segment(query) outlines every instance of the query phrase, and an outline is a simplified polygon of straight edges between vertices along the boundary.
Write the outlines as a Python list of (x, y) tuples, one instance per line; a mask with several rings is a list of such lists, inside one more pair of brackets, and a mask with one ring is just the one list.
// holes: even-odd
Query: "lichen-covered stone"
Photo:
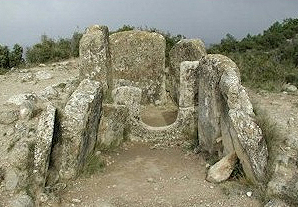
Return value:
[(80, 62), (79, 66), (80, 70), (80, 80), (87, 78), (95, 80), (99, 82), (102, 86), (104, 91), (105, 91), (110, 87), (111, 77), (112, 74), (110, 70), (110, 63), (109, 40), (109, 32), (106, 26), (94, 25), (88, 28), (87, 28), (85, 33), (80, 41)]
[(201, 57), (205, 56), (206, 52), (204, 44), (200, 39), (182, 39), (172, 48), (169, 55), (170, 59), (170, 64), (166, 86), (167, 91), (169, 91), (171, 96), (178, 105), (179, 101), (179, 94), (180, 88), (179, 90), (180, 78), (180, 64), (184, 61), (197, 61), (201, 59)]
[(37, 136), (36, 143), (34, 151), (34, 172), (33, 170), (35, 181), (37, 186), (41, 188), (45, 187), (46, 177), (49, 165), (51, 149), (52, 147), (52, 143), (54, 135), (54, 126), (55, 122), (56, 108), (51, 105), (48, 105), (46, 109), (42, 114), (39, 120), (38, 126), (37, 129)]
[(207, 151), (212, 154), (216, 152), (215, 144), (217, 138), (222, 136), (221, 135), (220, 118), (223, 105), (219, 87), (218, 85), (222, 72), (219, 72), (213, 64), (214, 61), (211, 55), (203, 57), (200, 61), (197, 71), (197, 87), (198, 93), (197, 97), (198, 105), (198, 133), (200, 145), (203, 150)]
[(19, 195), (15, 196), (12, 200), (9, 205), (9, 207), (34, 207), (34, 203), (32, 198), (26, 194), (24, 193), (20, 193)]
[(120, 105), (110, 104), (106, 104), (103, 106), (102, 113), (103, 111), (102, 116), (99, 127), (98, 136), (98, 142), (101, 149), (108, 149), (116, 147), (120, 145), (126, 137), (129, 129), (128, 116), (128, 109), (126, 106)]
[(62, 179), (67, 179), (74, 178), (80, 171), (84, 165), (86, 157), (93, 152), (95, 144), (97, 141), (97, 134), (99, 122), (101, 114), (102, 90), (99, 82), (87, 79), (85, 79), (80, 84), (76, 90), (71, 96), (65, 107), (62, 122), (62, 151), (60, 175)]
[(142, 91), (142, 103), (153, 103), (157, 100), (162, 100), (165, 93), (164, 82), (163, 82), (165, 63), (165, 51), (166, 45), (164, 37), (160, 34), (143, 31), (126, 31), (117, 33), (110, 35), (110, 43), (111, 59), (114, 83), (119, 82), (116, 80), (121, 79), (127, 80), (130, 82), (129, 86), (139, 87)]
[(186, 61), (181, 63), (180, 76), (180, 89), (179, 106), (184, 108), (189, 107), (193, 107), (197, 105), (197, 99), (196, 101), (197, 93), (197, 71), (196, 71), (200, 63), (198, 61), (188, 62), (190, 61)]
[(266, 143), (262, 135), (262, 131), (256, 123), (254, 117), (253, 109), (246, 92), (240, 81), (240, 76), (239, 71), (235, 63), (225, 56), (219, 55), (207, 55), (201, 59), (198, 71), (198, 126), (199, 142), (202, 148), (214, 154), (216, 139), (221, 137), (224, 150), (224, 155), (229, 153), (235, 151), (240, 160), (247, 178), (256, 183), (264, 181), (268, 154)]
[(140, 120), (140, 111), (141, 101), (142, 91), (140, 88), (134, 87), (122, 86), (124, 87), (119, 87), (113, 90), (112, 93), (113, 99), (115, 104), (120, 105), (124, 105), (128, 108), (129, 112), (129, 115), (131, 119)]

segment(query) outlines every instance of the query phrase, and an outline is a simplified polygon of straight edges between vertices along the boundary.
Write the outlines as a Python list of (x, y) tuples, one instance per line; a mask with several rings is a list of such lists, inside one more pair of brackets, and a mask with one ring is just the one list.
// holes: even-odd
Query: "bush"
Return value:
[(27, 62), (30, 63), (43, 63), (62, 60), (67, 59), (71, 57), (78, 57), (79, 55), (79, 43), (82, 36), (82, 34), (78, 32), (74, 32), (74, 33), (71, 39), (65, 38), (61, 38), (56, 41), (52, 39), (45, 35), (41, 35), (41, 42), (36, 44), (31, 47), (27, 48), (26, 57)]
[(213, 45), (208, 49), (208, 53), (221, 53), (231, 58), (238, 66), (240, 70), (243, 84), (255, 88), (259, 88), (267, 90), (280, 91), (283, 84), (288, 83), (298, 85), (298, 19), (286, 19), (281, 23), (277, 22), (275, 23), (261, 34), (253, 36), (249, 34), (238, 42), (233, 36), (229, 34), (222, 40), (220, 44)]

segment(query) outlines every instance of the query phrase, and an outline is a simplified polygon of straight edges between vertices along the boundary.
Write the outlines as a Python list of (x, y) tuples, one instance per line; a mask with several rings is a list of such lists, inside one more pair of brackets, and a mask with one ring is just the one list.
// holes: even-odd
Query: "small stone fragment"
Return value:
[(212, 166), (210, 168), (208, 171), (206, 180), (210, 182), (217, 183), (221, 182), (229, 178), (234, 168), (235, 164), (237, 160), (237, 156), (235, 152), (233, 152), (223, 158)]

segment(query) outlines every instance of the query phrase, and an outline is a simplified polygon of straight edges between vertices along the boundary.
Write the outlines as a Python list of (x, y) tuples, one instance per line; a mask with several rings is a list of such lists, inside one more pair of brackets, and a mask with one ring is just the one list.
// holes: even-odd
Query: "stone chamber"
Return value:
[[(164, 144), (167, 145), (182, 140), (194, 140), (200, 150), (218, 156), (220, 161), (209, 169), (207, 180), (214, 182), (219, 182), (227, 179), (234, 168), (236, 161), (239, 160), (247, 179), (256, 185), (265, 185), (268, 150), (260, 128), (256, 123), (252, 105), (244, 88), (241, 84), (239, 69), (233, 61), (223, 55), (207, 54), (203, 42), (198, 39), (182, 39), (171, 50), (169, 55), (170, 63), (168, 67), (165, 66), (165, 56), (166, 42), (163, 36), (156, 33), (136, 30), (115, 33), (110, 35), (107, 27), (95, 25), (87, 28), (80, 42), (80, 77), (51, 87), (60, 94), (53, 97), (50, 89), (44, 98), (27, 95), (24, 100), (27, 104), (19, 111), (15, 110), (10, 113), (23, 113), (22, 119), (36, 126), (37, 130), (33, 134), (27, 130), (28, 139), (14, 147), (9, 154), (7, 160), (9, 160), (21, 151), (21, 158), (3, 167), (8, 169), (3, 182), (10, 182), (9, 177), (17, 177), (19, 182), (9, 185), (6, 191), (16, 193), (16, 199), (27, 199), (38, 206), (42, 203), (43, 197), (47, 192), (54, 188), (63, 188), (63, 183), (80, 175), (89, 156), (93, 154), (95, 148), (107, 150), (117, 147), (126, 140), (133, 140)], [(170, 105), (176, 105), (177, 111), (176, 119), (168, 125), (156, 127), (148, 125), (142, 120), (141, 111), (148, 105), (159, 107)], [(38, 115), (31, 113), (28, 108), (29, 104), (39, 106)], [(220, 178), (214, 177), (222, 168), (227, 166), (228, 172)], [(220, 165), (226, 160), (230, 160), (229, 166)], [(14, 124), (17, 119), (7, 124)], [(19, 190), (26, 188), (26, 192)]]

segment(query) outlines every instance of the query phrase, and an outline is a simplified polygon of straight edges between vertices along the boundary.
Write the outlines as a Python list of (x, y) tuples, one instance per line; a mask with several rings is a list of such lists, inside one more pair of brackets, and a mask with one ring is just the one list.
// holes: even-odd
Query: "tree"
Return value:
[(19, 44), (15, 44), (13, 48), (13, 51), (9, 53), (9, 62), (10, 68), (13, 67), (17, 67), (22, 64), (24, 63), (23, 54), (23, 49)]
[(74, 57), (78, 57), (79, 55), (79, 47), (80, 41), (83, 35), (83, 34), (78, 32), (74, 32), (72, 36), (71, 43), (71, 56)]
[(3, 68), (8, 69), (9, 67), (9, 50), (7, 46), (1, 46), (0, 44), (0, 68)]

